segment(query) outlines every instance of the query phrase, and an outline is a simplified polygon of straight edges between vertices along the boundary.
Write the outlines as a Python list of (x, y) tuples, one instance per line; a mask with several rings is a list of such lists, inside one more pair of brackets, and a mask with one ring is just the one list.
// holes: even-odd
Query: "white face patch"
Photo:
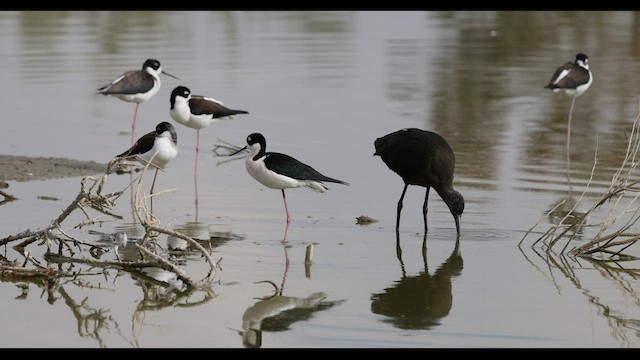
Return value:
[(187, 95), (187, 97), (182, 96), (184, 95), (178, 94), (175, 98), (175, 103), (181, 106), (188, 106), (188, 102), (190, 97), (190, 95)]
[(254, 143), (248, 147), (250, 153), (250, 157), (252, 157), (259, 153), (261, 148), (260, 144), (258, 143)]
[(588, 60), (582, 61), (583, 60), (578, 60), (577, 62), (579, 66), (580, 66), (588, 70), (589, 70), (589, 67)]
[(159, 76), (162, 72), (162, 68), (160, 66), (157, 70), (153, 68), (150, 66), (149, 66), (145, 68), (146, 73), (147, 72), (156, 78), (159, 78)]

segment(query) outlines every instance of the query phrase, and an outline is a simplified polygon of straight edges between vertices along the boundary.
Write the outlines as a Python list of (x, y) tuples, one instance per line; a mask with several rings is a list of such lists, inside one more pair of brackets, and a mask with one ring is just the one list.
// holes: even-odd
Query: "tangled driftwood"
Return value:
[[(98, 178), (87, 176), (82, 178), (80, 191), (73, 201), (44, 229), (32, 231), (28, 230), (0, 239), (0, 245), (16, 244), (12, 247), (23, 257), (22, 261), (3, 258), (0, 264), (0, 274), (3, 278), (14, 277), (39, 277), (46, 278), (50, 281), (66, 275), (50, 266), (41, 265), (45, 263), (50, 264), (84, 264), (92, 268), (115, 269), (126, 271), (139, 271), (146, 268), (157, 268), (173, 273), (182, 283), (184, 287), (178, 290), (188, 292), (200, 287), (208, 287), (214, 280), (218, 264), (211, 257), (209, 251), (192, 238), (180, 232), (163, 228), (158, 220), (148, 209), (146, 203), (152, 196), (159, 196), (172, 190), (167, 190), (142, 197), (141, 184), (148, 164), (138, 178), (135, 196), (135, 214), (145, 231), (142, 241), (134, 244), (141, 256), (135, 261), (117, 259), (111, 261), (97, 260), (93, 253), (110, 251), (110, 247), (74, 238), (62, 226), (72, 213), (81, 212), (84, 220), (69, 229), (80, 229), (84, 227), (101, 224), (107, 221), (119, 220), (123, 217), (112, 212), (117, 200), (126, 190), (108, 193), (103, 191), (110, 174), (126, 160), (116, 159), (108, 164), (105, 174)], [(200, 252), (209, 265), (209, 271), (201, 280), (196, 281), (185, 271), (171, 262), (155, 240), (159, 234), (164, 234), (184, 240), (194, 249)], [(41, 260), (33, 257), (32, 246), (45, 246), (46, 250)]]

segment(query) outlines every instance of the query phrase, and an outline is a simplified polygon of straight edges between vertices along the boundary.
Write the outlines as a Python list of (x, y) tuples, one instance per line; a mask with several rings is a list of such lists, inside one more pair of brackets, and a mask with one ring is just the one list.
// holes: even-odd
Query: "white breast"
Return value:
[(154, 166), (159, 168), (163, 170), (168, 163), (177, 156), (178, 152), (177, 146), (175, 146), (171, 140), (169, 132), (168, 132), (157, 138), (151, 151), (148, 152), (142, 155), (137, 155), (143, 159), (142, 164), (145, 165), (149, 162)]
[(121, 101), (140, 103), (145, 102), (155, 95), (159, 91), (160, 87), (160, 82), (159, 78), (155, 78), (153, 87), (145, 93), (137, 94), (124, 94), (116, 95)]
[(245, 166), (249, 174), (260, 183), (269, 188), (276, 189), (294, 188), (304, 186), (304, 185), (297, 180), (273, 172), (267, 169), (264, 163), (264, 157), (253, 162), (252, 157), (250, 153), (245, 162)]
[(188, 100), (185, 98), (180, 96), (176, 96), (173, 108), (170, 111), (170, 116), (177, 122), (181, 124), (189, 127), (189, 120), (191, 115), (190, 110), (188, 104)]

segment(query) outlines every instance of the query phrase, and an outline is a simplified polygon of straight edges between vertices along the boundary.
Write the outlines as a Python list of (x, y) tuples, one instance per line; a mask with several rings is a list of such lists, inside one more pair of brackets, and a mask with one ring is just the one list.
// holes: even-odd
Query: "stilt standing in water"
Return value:
[(544, 89), (549, 89), (555, 92), (563, 91), (566, 94), (571, 97), (571, 102), (568, 117), (566, 144), (566, 149), (567, 179), (570, 186), (570, 142), (572, 114), (576, 98), (588, 90), (593, 81), (593, 75), (589, 68), (589, 61), (588, 56), (582, 53), (578, 53), (575, 58), (575, 62), (569, 62), (557, 68), (550, 80)]
[(170, 98), (170, 116), (177, 122), (183, 125), (196, 130), (196, 135), (197, 139), (196, 146), (196, 156), (194, 176), (195, 192), (196, 222), (198, 221), (198, 163), (200, 143), (200, 129), (208, 126), (212, 123), (222, 119), (231, 119), (233, 115), (242, 114), (249, 114), (244, 110), (235, 110), (227, 108), (220, 102), (212, 98), (199, 95), (192, 95), (190, 90), (184, 86), (177, 86), (172, 92)]
[(144, 62), (141, 70), (132, 70), (124, 73), (108, 84), (98, 89), (96, 93), (108, 96), (114, 96), (125, 102), (132, 102), (136, 103), (131, 130), (131, 144), (133, 147), (135, 136), (135, 130), (137, 114), (140, 103), (147, 101), (159, 91), (161, 84), (159, 75), (162, 74), (178, 79), (178, 78), (163, 71), (160, 62), (154, 59), (149, 59)]
[[(245, 162), (246, 169), (251, 176), (259, 182), (269, 188), (281, 190), (285, 208), (287, 225), (291, 223), (291, 219), (285, 195), (285, 189), (290, 188), (306, 187), (312, 190), (323, 193), (329, 189), (322, 182), (329, 182), (348, 185), (346, 182), (325, 176), (309, 166), (288, 155), (280, 153), (266, 151), (266, 141), (264, 136), (259, 133), (252, 133), (246, 138), (247, 146), (229, 155), (230, 156), (234, 155), (248, 148), (249, 152)], [(286, 233), (283, 242), (286, 242)]]
[[(178, 153), (177, 142), (177, 134), (173, 125), (167, 122), (161, 122), (156, 127), (155, 131), (148, 133), (137, 140), (133, 146), (124, 152), (116, 156), (116, 158), (126, 158), (135, 160), (146, 166), (148, 163), (156, 169), (150, 192), (153, 196), (155, 184), (159, 170), (163, 170), (170, 161), (176, 157)], [(152, 196), (150, 201), (151, 207), (151, 212), (153, 212), (153, 198)]]

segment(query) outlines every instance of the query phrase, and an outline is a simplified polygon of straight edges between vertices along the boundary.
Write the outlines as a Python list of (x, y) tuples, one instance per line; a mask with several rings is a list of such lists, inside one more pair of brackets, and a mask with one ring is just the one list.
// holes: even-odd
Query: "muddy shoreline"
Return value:
[(107, 164), (103, 164), (92, 161), (81, 161), (65, 158), (16, 156), (10, 155), (0, 155), (0, 184), (0, 188), (7, 186), (7, 182), (14, 181), (23, 182), (33, 180), (44, 180), (68, 177), (90, 175), (102, 173), (106, 172)]

